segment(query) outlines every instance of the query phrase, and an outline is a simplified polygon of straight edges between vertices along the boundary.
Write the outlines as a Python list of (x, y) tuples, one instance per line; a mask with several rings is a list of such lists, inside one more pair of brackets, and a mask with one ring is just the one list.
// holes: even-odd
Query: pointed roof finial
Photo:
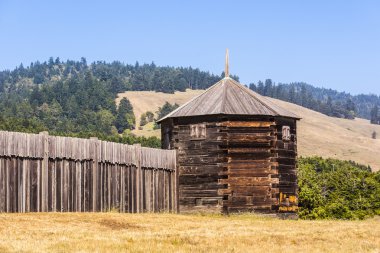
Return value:
[(227, 47), (226, 51), (225, 62), (225, 77), (229, 77), (229, 51)]

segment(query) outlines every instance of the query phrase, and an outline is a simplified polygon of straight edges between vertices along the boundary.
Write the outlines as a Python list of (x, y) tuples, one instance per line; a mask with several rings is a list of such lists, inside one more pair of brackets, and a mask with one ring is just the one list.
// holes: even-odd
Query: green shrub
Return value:
[(380, 214), (380, 172), (371, 172), (371, 168), (349, 161), (342, 161), (334, 159), (325, 159), (318, 157), (310, 157), (308, 158), (299, 158), (298, 163), (299, 207), (299, 217), (305, 219), (323, 219), (327, 218), (340, 219), (362, 219)]

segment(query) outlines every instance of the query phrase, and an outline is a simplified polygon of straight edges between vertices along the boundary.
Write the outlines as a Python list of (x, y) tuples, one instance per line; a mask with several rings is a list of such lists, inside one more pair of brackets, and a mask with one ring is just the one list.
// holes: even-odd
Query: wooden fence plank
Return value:
[(41, 170), (41, 211), (44, 212), (48, 211), (48, 166), (49, 156), (48, 141), (49, 137), (47, 132), (41, 132), (42, 138), (43, 161), (42, 163)]
[(176, 171), (176, 153), (172, 150), (163, 150), (148, 148), (142, 148), (139, 144), (131, 146), (123, 144), (100, 141), (95, 138), (85, 139), (49, 136), (46, 131), (39, 134), (30, 134), (0, 131), (0, 212), (22, 212), (73, 211), (77, 212), (90, 211), (105, 211), (117, 208), (120, 212), (142, 212), (175, 211), (177, 203)]

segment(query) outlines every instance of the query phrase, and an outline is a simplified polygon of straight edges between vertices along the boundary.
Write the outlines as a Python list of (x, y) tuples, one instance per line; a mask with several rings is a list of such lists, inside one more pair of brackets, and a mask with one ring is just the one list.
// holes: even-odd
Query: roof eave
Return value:
[(156, 121), (156, 123), (160, 124), (163, 121), (167, 119), (174, 118), (187, 118), (193, 117), (212, 116), (224, 115), (229, 116), (258, 116), (276, 117), (280, 117), (298, 120), (301, 120), (302, 118), (298, 116), (280, 115), (261, 114), (235, 114), (221, 113), (217, 113), (215, 114), (211, 114), (203, 115), (205, 114), (196, 115), (192, 115), (174, 116), (166, 116)]

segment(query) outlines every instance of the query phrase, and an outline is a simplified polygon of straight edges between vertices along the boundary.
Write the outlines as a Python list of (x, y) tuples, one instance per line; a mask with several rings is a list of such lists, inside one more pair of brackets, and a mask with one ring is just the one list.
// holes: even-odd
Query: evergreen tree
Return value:
[(252, 91), (257, 91), (256, 85), (254, 83), (250, 83), (249, 85), (249, 89), (254, 90)]
[(346, 110), (354, 112), (356, 111), (356, 108), (354, 103), (350, 97), (348, 100), (347, 98), (346, 105)]
[(266, 79), (265, 82), (263, 94), (265, 96), (272, 96), (272, 80), (270, 79)]
[(332, 100), (330, 96), (329, 95), (327, 101), (326, 106), (327, 110), (326, 114), (330, 116), (334, 115), (333, 114), (333, 105)]
[(144, 113), (143, 113), (140, 118), (140, 126), (143, 126), (147, 124), (148, 123), (146, 114)]
[(179, 105), (175, 103), (174, 105), (173, 103), (173, 105), (168, 102), (164, 102), (166, 103), (161, 107), (160, 106), (157, 112), (158, 118), (159, 119), (160, 119), (164, 117), (171, 112), (179, 107)]
[(30, 97), (30, 101), (32, 105), (37, 106), (41, 105), (43, 101), (42, 100), (42, 94), (40, 93), (39, 86), (37, 85), (33, 87)]
[(296, 102), (296, 94), (295, 87), (292, 85), (289, 92), (289, 100), (287, 101), (294, 103)]
[(154, 118), (154, 114), (152, 112), (148, 111), (146, 113), (147, 121), (149, 122), (153, 122)]
[(119, 133), (121, 133), (125, 130), (128, 129), (134, 129), (135, 125), (135, 117), (133, 113), (133, 108), (130, 102), (127, 98), (123, 98), (120, 102), (118, 109), (116, 118), (115, 125)]
[(185, 90), (189, 87), (188, 86), (187, 82), (183, 77), (179, 79), (177, 88), (179, 92), (180, 91), (187, 91)]
[(257, 92), (260, 94), (264, 95), (264, 85), (262, 81), (259, 81), (257, 87)]
[(373, 124), (380, 124), (380, 119), (378, 113), (379, 115), (379, 109), (377, 105), (375, 105), (371, 111), (371, 117), (370, 122)]
[(307, 107), (308, 101), (307, 93), (305, 85), (302, 85), (301, 88), (301, 100), (300, 98), (301, 102), (300, 100), (302, 106)]

